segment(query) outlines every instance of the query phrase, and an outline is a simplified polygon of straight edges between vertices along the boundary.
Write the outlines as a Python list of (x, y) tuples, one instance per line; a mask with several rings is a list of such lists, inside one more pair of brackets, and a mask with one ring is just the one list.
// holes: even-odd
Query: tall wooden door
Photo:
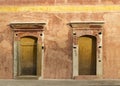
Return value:
[(22, 37), (20, 41), (20, 51), (19, 66), (19, 75), (36, 75), (37, 73), (37, 38), (33, 37), (28, 37), (30, 36), (26, 37)]
[(79, 63), (78, 61), (79, 65), (78, 64), (79, 67), (79, 75), (96, 75), (96, 38), (92, 36), (81, 36), (83, 37), (79, 37), (78, 41), (79, 47)]

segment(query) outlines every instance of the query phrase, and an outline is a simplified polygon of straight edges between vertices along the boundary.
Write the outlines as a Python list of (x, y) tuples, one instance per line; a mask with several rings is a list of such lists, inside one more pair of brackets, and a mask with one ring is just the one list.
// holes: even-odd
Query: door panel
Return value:
[(37, 68), (36, 70), (37, 64), (37, 38), (31, 37), (23, 37), (22, 39), (21, 37), (20, 44), (20, 60), (19, 58), (20, 62), (19, 60), (19, 66), (20, 68), (19, 69), (20, 75), (36, 75)]
[(79, 47), (79, 59), (78, 57), (79, 61), (78, 63), (80, 64), (78, 65), (79, 67), (79, 75), (96, 75), (96, 38), (92, 36), (81, 36), (83, 37), (79, 37), (78, 41)]

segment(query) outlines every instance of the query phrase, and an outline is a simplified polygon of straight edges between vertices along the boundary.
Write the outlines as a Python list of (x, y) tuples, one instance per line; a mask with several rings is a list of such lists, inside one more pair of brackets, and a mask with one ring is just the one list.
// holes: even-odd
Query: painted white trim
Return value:
[[(14, 53), (13, 51), (14, 55), (14, 61), (13, 65), (14, 69), (13, 68), (14, 72), (13, 74), (14, 76), (15, 79), (17, 75), (17, 64), (18, 66), (17, 61), (17, 57), (18, 53), (17, 55), (18, 51), (17, 46), (18, 46), (18, 42), (16, 41), (14, 41)], [(16, 53), (16, 51), (17, 51), (17, 52)]]
[(101, 46), (100, 50), (99, 48), (100, 52), (99, 58), (97, 54), (97, 68), (96, 68), (97, 70), (97, 74), (100, 78), (103, 73), (103, 69), (102, 64), (103, 64), (102, 55), (102, 34), (99, 34), (99, 36), (101, 40), (99, 44), (98, 43), (98, 47)]
[(34, 24), (38, 24), (45, 23), (46, 24), (48, 22), (42, 21), (38, 22), (10, 22), (9, 26), (11, 24), (23, 24), (24, 23), (29, 24), (33, 23)]
[[(78, 76), (78, 45), (74, 45), (73, 43), (73, 76)], [(75, 47), (77, 48), (74, 48)]]
[(74, 23), (79, 24), (89, 24), (87, 23), (91, 24), (95, 24), (93, 23), (97, 24), (101, 24), (100, 25), (105, 23), (105, 21), (71, 21), (68, 23), (72, 24), (76, 24)]
[[(43, 79), (43, 75), (44, 75), (43, 71), (44, 65), (44, 48), (42, 50), (42, 55), (41, 60), (42, 58), (41, 69), (41, 76), (37, 79), (41, 80), (39, 79)], [(42, 32), (42, 47), (44, 47), (44, 36), (44, 32)]]

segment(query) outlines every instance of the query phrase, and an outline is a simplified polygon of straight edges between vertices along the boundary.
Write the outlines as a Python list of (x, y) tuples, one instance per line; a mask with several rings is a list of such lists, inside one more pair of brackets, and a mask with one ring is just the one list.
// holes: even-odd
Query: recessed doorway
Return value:
[(37, 38), (35, 37), (25, 36), (27, 37), (22, 37), (20, 40), (20, 50), (19, 54), (20, 52), (19, 57), (20, 55), (19, 62), (19, 75), (36, 75), (37, 71)]
[(102, 41), (104, 21), (71, 21), (71, 22), (67, 24), (72, 28), (73, 34), (72, 32), (73, 36), (73, 78), (78, 79), (90, 78), (91, 79), (100, 78), (104, 77), (102, 76), (103, 74), (103, 60), (101, 59), (103, 59), (102, 55), (103, 57), (102, 50)]
[(44, 30), (46, 23), (40, 23), (36, 22), (38, 23), (32, 22), (34, 23), (29, 22), (25, 23), (27, 22), (19, 22), (15, 23), (10, 23), (10, 27), (11, 27), (14, 33), (14, 52), (13, 50), (14, 54), (14, 69), (13, 67), (14, 72), (13, 75), (14, 73), (14, 78), (21, 79), (42, 79), (43, 77), (43, 69), (44, 59), (43, 61), (44, 53), (44, 40), (43, 42), (44, 36)]
[(78, 59), (78, 74), (81, 75), (96, 75), (96, 43), (97, 45), (96, 41), (96, 37), (88, 35), (84, 36), (82, 36), (78, 38), (78, 54), (79, 52)]

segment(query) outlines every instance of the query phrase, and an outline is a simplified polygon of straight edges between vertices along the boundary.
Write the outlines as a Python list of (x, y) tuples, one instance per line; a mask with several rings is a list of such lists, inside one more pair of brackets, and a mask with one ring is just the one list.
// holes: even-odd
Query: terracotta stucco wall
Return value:
[[(10, 22), (40, 22), (44, 21), (47, 22), (46, 28), (44, 32), (45, 33), (45, 37), (44, 39), (45, 43), (44, 62), (44, 78), (59, 79), (68, 79), (72, 78), (72, 29), (66, 24), (72, 21), (105, 21), (103, 32), (103, 78), (120, 78), (120, 53), (119, 55), (120, 47), (120, 28), (120, 23), (119, 25), (120, 19), (120, 12), (115, 7), (116, 11), (117, 12), (109, 12), (110, 9), (114, 10), (113, 7), (109, 7), (103, 9), (102, 7), (100, 12), (94, 12), (89, 9), (89, 12), (87, 12), (87, 7), (82, 9), (86, 11), (84, 12), (75, 12), (74, 14), (74, 9), (68, 9), (71, 10), (70, 13), (65, 12), (65, 9), (62, 8), (59, 12), (60, 13), (54, 12), (43, 12), (45, 13), (39, 12), (25, 11), (25, 8), (19, 9), (16, 12), (14, 8), (9, 11), (9, 7), (5, 8), (4, 7), (9, 5), (11, 6), (28, 5), (33, 6), (37, 5), (42, 6), (49, 6), (49, 5), (53, 6), (57, 5), (58, 6), (68, 5), (71, 6), (71, 5), (75, 6), (92, 5), (92, 6), (97, 5), (119, 5), (120, 1), (118, 0), (1, 0), (0, 3), (0, 8), (2, 5), (2, 9), (0, 9), (0, 60), (0, 79), (8, 79), (13, 78), (13, 32), (9, 26)], [(3, 9), (6, 9), (5, 14), (3, 11), (2, 13)], [(107, 10), (107, 12), (104, 11)]]
[(106, 4), (104, 5), (109, 4), (120, 4), (120, 1), (118, 0), (1, 0), (0, 3), (0, 5), (61, 5), (59, 4), (66, 5), (75, 5), (73, 4), (80, 5), (95, 5)]
[(104, 36), (103, 40), (104, 48), (103, 47), (104, 51), (103, 49), (104, 54), (103, 52), (104, 56), (103, 54), (104, 62), (104, 74), (105, 78), (120, 78), (120, 69), (119, 71), (120, 67), (120, 57), (119, 59), (120, 55), (119, 53), (120, 49), (120, 37), (119, 39), (120, 32), (119, 27), (120, 29), (120, 23), (119, 25), (120, 17), (120, 13), (106, 13), (105, 15), (104, 13), (104, 17), (103, 15), (105, 21), (104, 32)]
[(44, 13), (26, 12), (23, 12), (19, 13), (0, 13), (0, 34), (0, 53), (1, 51), (0, 58), (0, 77), (1, 79), (8, 78), (12, 78), (13, 70), (13, 33), (11, 29), (8, 25), (11, 23), (9, 22), (35, 22), (46, 21), (47, 23), (45, 31), (45, 47), (44, 66), (44, 78), (59, 79), (68, 79), (72, 77), (72, 31), (67, 24), (68, 23), (71, 21), (105, 21), (103, 32), (103, 77), (106, 78), (120, 78), (120, 57), (119, 59), (120, 53), (119, 55), (120, 47), (120, 39), (119, 34), (120, 36), (120, 29), (119, 31), (120, 26), (119, 21), (120, 23), (120, 13), (116, 12), (117, 13), (109, 13), (111, 12), (103, 13)]

